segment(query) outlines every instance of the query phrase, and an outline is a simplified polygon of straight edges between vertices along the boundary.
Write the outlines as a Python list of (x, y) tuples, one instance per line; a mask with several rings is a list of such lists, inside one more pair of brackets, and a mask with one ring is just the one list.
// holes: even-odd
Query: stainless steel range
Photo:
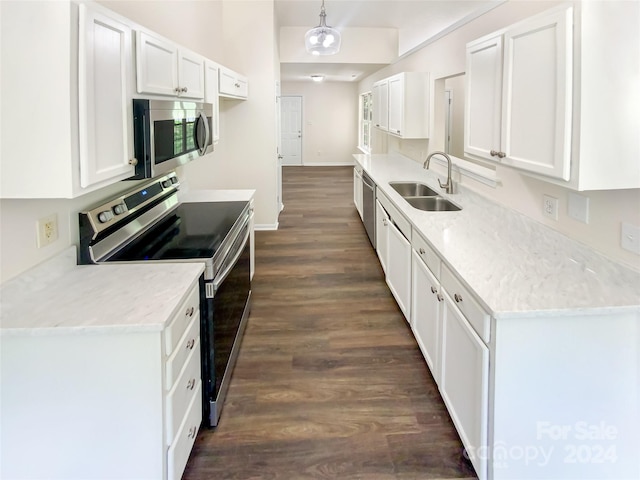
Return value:
[[(171, 172), (79, 214), (80, 235), (79, 264), (121, 262), (205, 262), (205, 271), (200, 280), (200, 293), (203, 399), (203, 421), (210, 426), (217, 426), (250, 309), (251, 286), (250, 281), (250, 202), (180, 202), (178, 198), (179, 179)], [(125, 279), (122, 288), (135, 288), (135, 279)]]

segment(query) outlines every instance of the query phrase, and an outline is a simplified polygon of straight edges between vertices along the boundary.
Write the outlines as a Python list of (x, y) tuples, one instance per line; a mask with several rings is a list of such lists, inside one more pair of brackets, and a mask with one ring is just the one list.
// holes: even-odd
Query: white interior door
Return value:
[(302, 137), (302, 96), (281, 96), (281, 152), (283, 165), (302, 165), (301, 149)]

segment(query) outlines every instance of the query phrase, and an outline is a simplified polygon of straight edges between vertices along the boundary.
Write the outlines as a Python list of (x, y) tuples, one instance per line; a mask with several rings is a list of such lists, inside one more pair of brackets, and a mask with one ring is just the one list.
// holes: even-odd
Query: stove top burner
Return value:
[(209, 203), (202, 203), (182, 203), (165, 219), (137, 239), (121, 249), (108, 259), (111, 261), (177, 260), (183, 259), (210, 258), (214, 256), (246, 206), (246, 202), (223, 202)]

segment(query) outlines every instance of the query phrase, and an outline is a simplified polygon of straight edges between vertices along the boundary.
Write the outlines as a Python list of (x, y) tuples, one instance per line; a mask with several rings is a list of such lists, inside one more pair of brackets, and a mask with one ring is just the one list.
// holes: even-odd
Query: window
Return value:
[(372, 114), (372, 92), (368, 92), (360, 95), (360, 116), (359, 143), (359, 148), (367, 153), (371, 153), (371, 136)]

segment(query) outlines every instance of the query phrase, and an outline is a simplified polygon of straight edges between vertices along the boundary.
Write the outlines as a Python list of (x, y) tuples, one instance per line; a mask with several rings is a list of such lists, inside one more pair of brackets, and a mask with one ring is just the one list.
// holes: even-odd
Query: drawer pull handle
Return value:
[(195, 378), (193, 378), (188, 382), (187, 387), (188, 390), (193, 390), (195, 386), (196, 381)]
[(195, 339), (191, 338), (193, 339), (190, 339), (186, 346), (186, 347), (188, 350), (192, 350), (194, 347), (195, 343)]
[(420, 254), (423, 255), (426, 253), (424, 249), (422, 248), (420, 248), (419, 251)]
[(190, 439), (195, 438), (197, 432), (197, 428), (196, 426), (192, 426), (189, 430), (188, 434), (188, 438)]
[(462, 296), (456, 293), (455, 295), (454, 293), (454, 300), (458, 303), (462, 302)]
[(437, 289), (433, 286), (431, 286), (431, 291), (434, 295), (435, 294), (437, 293)]
[(437, 299), (440, 303), (441, 302), (443, 301), (443, 297), (439, 292), (437, 295)]
[(188, 317), (192, 317), (194, 313), (195, 310), (193, 306), (189, 307), (188, 307), (185, 313), (186, 316)]

